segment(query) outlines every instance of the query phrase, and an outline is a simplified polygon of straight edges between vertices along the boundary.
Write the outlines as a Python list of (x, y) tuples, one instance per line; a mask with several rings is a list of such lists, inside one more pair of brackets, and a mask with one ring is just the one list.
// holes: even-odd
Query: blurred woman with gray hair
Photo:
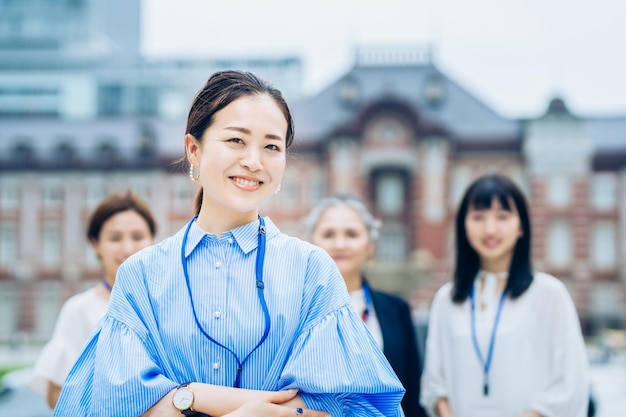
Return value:
[(407, 417), (420, 417), (427, 416), (419, 404), (420, 380), (420, 363), (409, 305), (399, 297), (376, 290), (371, 287), (364, 275), (364, 270), (368, 261), (373, 258), (381, 222), (375, 218), (364, 203), (359, 199), (350, 195), (338, 195), (323, 199), (315, 205), (306, 220), (307, 230), (312, 243), (326, 250), (336, 263), (346, 284), (354, 308), (387, 358), (406, 390), (402, 403), (403, 410)]

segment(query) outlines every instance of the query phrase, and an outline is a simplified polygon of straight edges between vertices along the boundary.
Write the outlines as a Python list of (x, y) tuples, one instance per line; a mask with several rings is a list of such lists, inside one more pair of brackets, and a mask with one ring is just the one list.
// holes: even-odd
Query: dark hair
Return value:
[[(242, 97), (266, 94), (271, 97), (282, 111), (287, 122), (286, 147), (290, 146), (294, 137), (294, 124), (290, 109), (279, 90), (250, 72), (229, 70), (215, 73), (211, 76), (203, 87), (195, 96), (187, 120), (186, 133), (191, 134), (197, 141), (201, 141), (204, 133), (213, 123), (215, 114), (234, 101)], [(195, 212), (199, 213), (201, 205), (203, 192), (200, 188), (195, 201)]]
[(118, 213), (130, 210), (134, 211), (140, 215), (146, 222), (149, 228), (152, 237), (156, 236), (157, 228), (157, 224), (149, 207), (144, 201), (131, 191), (124, 193), (117, 193), (113, 194), (101, 201), (90, 217), (88, 224), (86, 235), (88, 240), (93, 240), (98, 241), (101, 230), (105, 222)]
[(507, 282), (506, 289), (511, 298), (517, 298), (528, 289), (533, 279), (530, 255), (531, 232), (528, 208), (524, 194), (509, 178), (501, 175), (488, 175), (476, 179), (468, 188), (463, 197), (456, 216), (456, 262), (454, 276), (454, 285), (452, 296), (454, 302), (460, 303), (466, 300), (472, 288), (477, 274), (480, 268), (480, 261), (478, 253), (473, 249), (468, 240), (465, 227), (465, 221), (469, 208), (480, 209), (490, 208), (495, 197), (505, 210), (512, 210), (511, 203), (513, 203), (519, 217), (522, 229), (522, 235), (515, 244)]

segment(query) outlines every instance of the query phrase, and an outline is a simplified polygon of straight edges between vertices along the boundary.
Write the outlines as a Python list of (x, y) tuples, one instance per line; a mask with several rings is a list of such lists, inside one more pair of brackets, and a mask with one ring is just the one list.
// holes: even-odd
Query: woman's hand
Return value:
[(452, 412), (447, 399), (443, 397), (438, 399), (436, 404), (435, 407), (436, 412), (439, 417), (454, 417), (454, 414)]
[[(204, 399), (200, 393), (204, 390), (211, 390), (212, 395), (208, 395), (208, 403), (214, 408), (233, 410), (224, 414), (208, 414), (216, 416), (222, 415), (226, 417), (294, 417), (298, 416), (296, 410), (299, 406), (303, 410), (302, 417), (331, 417), (328, 413), (315, 410), (306, 409), (301, 398), (297, 396), (298, 390), (292, 389), (273, 392), (269, 391), (259, 391), (208, 385), (209, 384), (193, 384), (197, 405), (194, 409), (203, 412), (208, 412), (207, 408), (202, 405)], [(140, 417), (181, 417), (180, 412), (172, 405), (172, 399), (175, 389), (160, 399), (157, 403), (144, 413)], [(221, 399), (216, 402), (216, 398)]]
[(530, 410), (526, 412), (520, 417), (543, 417), (543, 416), (535, 411), (531, 410)]
[(238, 409), (222, 417), (295, 417), (299, 416), (306, 417), (331, 417), (328, 413), (321, 411), (308, 409), (301, 407), (302, 413), (297, 412), (298, 407), (284, 404), (295, 402), (302, 402), (302, 400), (296, 398), (297, 390), (283, 390), (285, 391), (271, 392), (266, 398), (267, 401), (256, 400), (252, 400), (245, 403)]

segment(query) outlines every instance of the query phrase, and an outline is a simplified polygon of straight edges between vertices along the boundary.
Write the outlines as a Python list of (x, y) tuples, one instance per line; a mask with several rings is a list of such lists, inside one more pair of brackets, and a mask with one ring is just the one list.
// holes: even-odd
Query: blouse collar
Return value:
[[(232, 239), (238, 245), (242, 252), (247, 254), (258, 246), (258, 241), (259, 219), (226, 232), (222, 233), (219, 239), (221, 241)], [(185, 251), (185, 257), (188, 257), (191, 252), (204, 240), (217, 240), (216, 234), (207, 233), (198, 226), (194, 219), (193, 223), (189, 229)], [(268, 240), (280, 232), (276, 225), (267, 217), (264, 217), (266, 230), (266, 236)], [(177, 234), (182, 241), (183, 236), (188, 225), (187, 223)]]

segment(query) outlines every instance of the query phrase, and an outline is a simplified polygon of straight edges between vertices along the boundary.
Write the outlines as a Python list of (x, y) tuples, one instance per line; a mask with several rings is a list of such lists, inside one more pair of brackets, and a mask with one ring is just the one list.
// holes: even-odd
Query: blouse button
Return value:
[(215, 264), (215, 268), (220, 268), (222, 265), (223, 264), (219, 261), (216, 261)]
[(234, 242), (233, 238), (228, 238), (228, 243), (231, 244)]
[(221, 317), (221, 312), (220, 310), (216, 310), (213, 314), (214, 318), (217, 319)]
[(219, 362), (214, 362), (213, 365), (213, 369), (215, 370), (217, 370), (221, 367), (220, 366)]

